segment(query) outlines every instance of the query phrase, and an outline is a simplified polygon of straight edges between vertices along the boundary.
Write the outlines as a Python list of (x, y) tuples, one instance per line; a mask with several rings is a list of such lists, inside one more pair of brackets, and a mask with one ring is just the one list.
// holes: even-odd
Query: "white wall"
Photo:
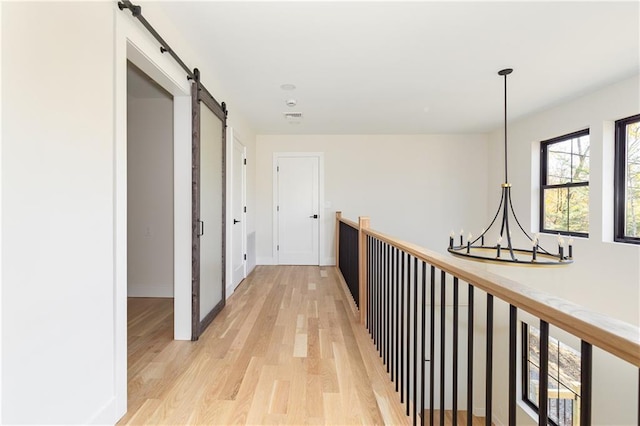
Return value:
[(113, 142), (114, 138), (113, 61), (114, 12), (112, 3), (57, 3), (2, 2), (2, 150), (2, 355), (2, 423), (81, 423), (116, 420), (98, 417), (114, 402), (114, 238)]
[[(117, 2), (0, 2), (2, 54), (2, 154), (1, 171), (2, 235), (1, 378), (0, 423), (85, 423), (115, 423), (126, 408), (126, 185), (126, 63), (130, 41), (144, 49), (137, 54), (159, 67), (157, 76), (180, 90), (187, 84), (186, 77), (169, 56), (160, 54), (156, 43), (133, 17), (117, 9)], [(149, 19), (187, 63), (201, 68), (205, 85), (222, 101), (229, 95), (209, 77), (215, 63), (203, 52), (192, 52), (181, 40), (180, 32), (161, 19)], [(186, 166), (186, 181), (181, 170), (175, 181), (176, 187), (176, 209), (190, 230), (190, 166)], [(230, 124), (242, 132), (250, 157), (255, 155), (255, 135), (229, 101)], [(184, 128), (174, 129), (185, 152), (175, 153), (176, 163), (190, 160), (190, 144), (182, 144)], [(175, 241), (184, 252), (175, 252), (190, 265), (190, 231), (186, 241)], [(190, 268), (181, 268), (175, 275), (190, 288)], [(184, 98), (176, 110), (189, 121), (189, 114), (183, 115)], [(248, 196), (255, 196), (252, 178)], [(248, 223), (252, 227), (254, 210), (250, 211)]]
[[(535, 288), (572, 301), (593, 310), (636, 325), (640, 325), (640, 245), (613, 243), (613, 121), (639, 113), (640, 109), (640, 82), (636, 76), (555, 107), (511, 123), (509, 129), (510, 180), (513, 185), (514, 205), (524, 228), (533, 232), (538, 231), (539, 185), (539, 141), (586, 128), (590, 128), (590, 238), (576, 238), (574, 246), (575, 263), (567, 267), (542, 269), (495, 266), (487, 267), (490, 271), (503, 275)], [(594, 424), (635, 424), (637, 397), (637, 375), (626, 365), (596, 351), (594, 357)], [(491, 140), (490, 188), (498, 188), (503, 179), (500, 174), (502, 158), (502, 134), (493, 134)], [(496, 363), (506, 362), (506, 329), (497, 338)], [(497, 386), (493, 401), (506, 401), (506, 387)], [(542, 236), (543, 246), (554, 248), (555, 236)], [(506, 406), (501, 406), (496, 413), (502, 422), (506, 423)], [(521, 411), (519, 424), (529, 418)], [(501, 383), (506, 383), (504, 374), (495, 378)], [(517, 97), (517, 87), (511, 90), (512, 99)], [(568, 342), (574, 344), (579, 350), (579, 342)], [(506, 321), (506, 311), (500, 320)]]
[(149, 97), (136, 97), (130, 94), (128, 98), (127, 115), (127, 132), (128, 190), (127, 194), (128, 216), (127, 232), (128, 244), (127, 258), (128, 268), (128, 297), (173, 297), (174, 291), (173, 190), (173, 102), (171, 97), (144, 79), (139, 78), (139, 84), (145, 84), (152, 93)]
[(323, 152), (325, 169), (325, 208), (320, 217), (324, 231), (321, 237), (325, 239), (324, 252), (319, 255), (323, 264), (335, 263), (334, 238), (335, 211), (342, 211), (344, 217), (357, 221), (358, 216), (370, 216), (373, 229), (416, 243), (440, 252), (446, 252), (449, 231), (467, 225), (481, 229), (474, 212), (487, 210), (486, 180), (487, 170), (487, 138), (481, 135), (259, 135), (257, 139), (257, 242), (258, 264), (274, 263), (272, 236), (273, 212), (272, 164), (274, 152)]

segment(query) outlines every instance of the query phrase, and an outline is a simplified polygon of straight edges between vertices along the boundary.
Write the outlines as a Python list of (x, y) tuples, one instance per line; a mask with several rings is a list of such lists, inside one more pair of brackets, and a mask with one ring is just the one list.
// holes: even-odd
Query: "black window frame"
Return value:
[(541, 142), (540, 153), (540, 179), (539, 220), (539, 232), (550, 234), (571, 236), (589, 238), (589, 232), (578, 232), (562, 230), (545, 229), (545, 189), (566, 188), (589, 187), (590, 179), (590, 175), (588, 181), (583, 182), (547, 185), (548, 149), (549, 146), (557, 143), (563, 142), (567, 140), (590, 135), (590, 128), (585, 129), (550, 139)]
[(614, 241), (633, 244), (640, 244), (640, 237), (634, 237), (625, 235), (626, 186), (625, 182), (627, 161), (626, 150), (626, 126), (632, 123), (640, 122), (640, 113), (633, 116), (618, 120), (615, 123), (614, 180)]
[[(521, 378), (522, 382), (521, 391), (521, 400), (537, 414), (539, 415), (539, 400), (536, 405), (536, 402), (529, 399), (529, 370), (528, 368), (530, 363), (539, 368), (541, 367), (539, 366), (529, 360), (529, 324), (521, 320)], [(551, 413), (549, 413), (548, 420), (548, 424), (555, 426), (560, 426), (551, 417)], [(559, 384), (561, 384), (567, 388), (569, 388), (557, 378), (549, 375), (549, 379), (557, 380)], [(555, 340), (558, 346), (564, 343), (550, 336), (548, 340)], [(582, 391), (578, 396), (582, 398)], [(550, 411), (551, 407), (548, 403), (548, 408)]]

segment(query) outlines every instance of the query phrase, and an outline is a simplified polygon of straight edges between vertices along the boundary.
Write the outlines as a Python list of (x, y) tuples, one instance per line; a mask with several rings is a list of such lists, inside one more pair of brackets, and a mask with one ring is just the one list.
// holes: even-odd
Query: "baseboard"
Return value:
[(142, 297), (165, 298), (174, 298), (173, 290), (174, 292), (174, 287), (173, 283), (162, 285), (149, 285), (135, 284), (129, 283), (127, 290), (127, 297)]
[(120, 415), (116, 412), (116, 397), (114, 396), (95, 414), (92, 417), (86, 424), (97, 425), (112, 425), (116, 423), (121, 418), (126, 414), (126, 411)]
[(255, 264), (253, 265), (247, 265), (247, 278), (255, 269), (256, 265)]
[(275, 259), (272, 257), (258, 257), (256, 261), (257, 265), (276, 265)]
[(235, 289), (235, 287), (233, 286), (227, 286), (225, 292), (226, 300), (228, 300), (230, 296), (234, 293)]
[(320, 265), (321, 266), (336, 266), (336, 262), (335, 257), (328, 257), (324, 259)]

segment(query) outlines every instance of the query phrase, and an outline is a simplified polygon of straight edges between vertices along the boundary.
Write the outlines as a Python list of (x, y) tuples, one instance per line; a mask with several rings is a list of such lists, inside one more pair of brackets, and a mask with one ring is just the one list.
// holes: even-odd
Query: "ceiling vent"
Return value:
[(290, 120), (298, 120), (303, 118), (303, 114), (300, 112), (287, 112), (283, 113), (285, 119)]

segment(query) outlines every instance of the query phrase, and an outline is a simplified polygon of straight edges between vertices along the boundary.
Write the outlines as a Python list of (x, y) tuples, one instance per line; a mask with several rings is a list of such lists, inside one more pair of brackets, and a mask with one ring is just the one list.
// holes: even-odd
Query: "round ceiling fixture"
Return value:
[(294, 99), (289, 99), (285, 102), (288, 107), (293, 107), (297, 105), (297, 101)]
[(283, 84), (279, 87), (283, 90), (287, 90), (289, 91), (291, 90), (295, 90), (296, 88), (297, 87), (293, 84), (287, 83), (288, 84)]

